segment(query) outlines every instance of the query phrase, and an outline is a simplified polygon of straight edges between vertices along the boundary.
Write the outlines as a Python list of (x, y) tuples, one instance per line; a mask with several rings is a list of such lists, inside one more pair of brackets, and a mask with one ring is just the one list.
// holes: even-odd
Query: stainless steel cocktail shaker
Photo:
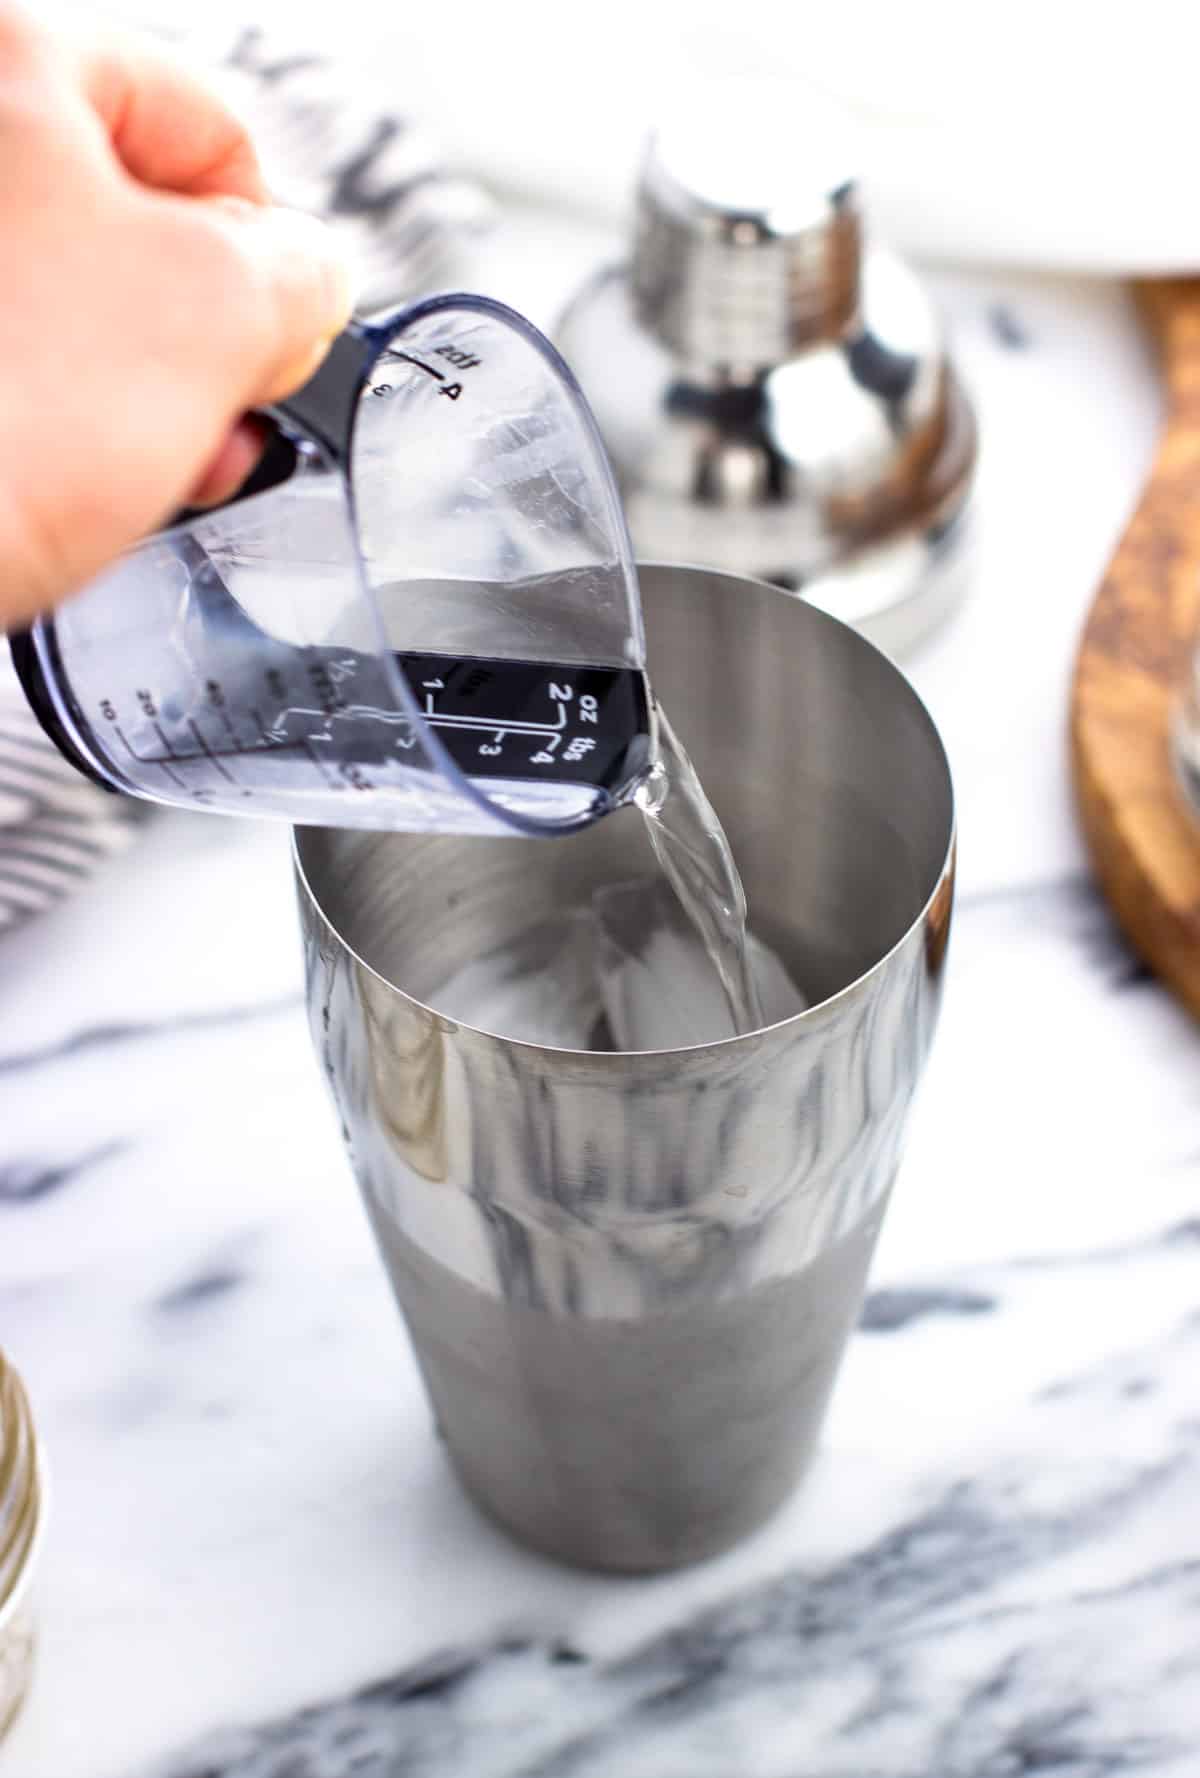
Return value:
[(781, 97), (771, 88), (758, 111), (747, 111), (759, 90), (735, 87), (704, 90), (650, 145), (639, 188), (630, 261), (599, 274), (567, 309), (556, 340), (581, 380), (617, 470), (637, 555), (643, 559), (694, 563), (761, 578), (803, 595), (898, 653), (912, 646), (950, 611), (964, 589), (970, 558), (967, 511), (977, 451), (972, 407), (947, 356), (937, 316), (919, 280), (895, 255), (867, 239), (850, 149), (796, 105), (796, 119), (766, 113)]
[(954, 816), (947, 763), (933, 725), (901, 673), (851, 629), (771, 588), (698, 570), (642, 569), (644, 613), (656, 684), (719, 812), (746, 884), (752, 920), (814, 1002), (808, 1012), (737, 1039), (651, 1053), (581, 1052), (515, 1041), (437, 1014), (426, 1002), (457, 968), (512, 944), (598, 887), (654, 870), (639, 814), (626, 808), (581, 835), (553, 842), (303, 829), (295, 839), (312, 1030), (361, 1189), (451, 1459), (472, 1496), (520, 1539), (561, 1559), (598, 1568), (649, 1570), (695, 1560), (736, 1542), (784, 1500), (809, 1458), (858, 1306), (936, 1018), (951, 909)]

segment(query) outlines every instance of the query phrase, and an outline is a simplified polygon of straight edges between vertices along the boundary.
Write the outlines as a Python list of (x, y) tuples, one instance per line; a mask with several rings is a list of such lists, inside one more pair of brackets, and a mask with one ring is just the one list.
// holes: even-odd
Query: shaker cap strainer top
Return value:
[(858, 305), (861, 249), (855, 144), (842, 116), (784, 83), (735, 80), (692, 87), (655, 130), (648, 147), (638, 192), (631, 283), (640, 321), (681, 358), (748, 371), (774, 364), (821, 340), (836, 337), (852, 321)]
[(888, 651), (908, 650), (947, 616), (966, 589), (973, 553), (970, 507), (977, 451), (974, 409), (948, 350), (938, 311), (919, 278), (871, 234), (854, 184), (860, 134), (855, 121), (789, 81), (735, 79), (680, 84), (645, 156), (630, 260), (590, 277), (561, 317), (558, 337), (594, 406), (618, 473), (635, 546), (641, 560), (692, 563), (776, 583), (858, 626)]
[(643, 634), (629, 539), (605, 452), (580, 389), (554, 348), (520, 315), (484, 297), (448, 294), (345, 331), (310, 384), (271, 413), (279, 429), (260, 469), (237, 498), (217, 510), (191, 513), (131, 551), (75, 598), (13, 642), (14, 658), (31, 702), (63, 751), (100, 782), (156, 801), (306, 822), (416, 830), (561, 832), (586, 824), (619, 802), (644, 771), (651, 745)]

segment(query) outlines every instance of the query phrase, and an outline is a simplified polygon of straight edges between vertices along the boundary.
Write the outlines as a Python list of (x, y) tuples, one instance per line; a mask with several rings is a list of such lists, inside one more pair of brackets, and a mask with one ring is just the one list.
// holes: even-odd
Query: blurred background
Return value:
[(1200, 227), (1192, 189), (1194, 94), (1200, 15), (1173, 0), (1103, 9), (1063, 0), (990, 7), (939, 0), (861, 0), (858, 5), (640, 4), (619, 0), (597, 9), (569, 9), (539, 0), (501, 7), (465, 0), (450, 10), (346, 0), (336, 8), (306, 0), (212, 1), (200, 9), (188, 0), (130, 0), (130, 4), (81, 10), (146, 22), (197, 41), (257, 23), (295, 45), (337, 54), (364, 86), (437, 128), (452, 164), (480, 175), (497, 194), (554, 197), (582, 214), (614, 219), (625, 207), (645, 125), (694, 74), (770, 75), (790, 82), (796, 106), (830, 97), (845, 108), (861, 139), (863, 169), (873, 213), (895, 245), (921, 255), (1104, 271), (1176, 269), (1200, 256)]

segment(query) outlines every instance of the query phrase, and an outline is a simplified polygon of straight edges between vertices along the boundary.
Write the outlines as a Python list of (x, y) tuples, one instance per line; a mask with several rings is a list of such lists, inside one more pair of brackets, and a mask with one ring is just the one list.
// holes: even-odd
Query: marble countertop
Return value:
[[(944, 276), (938, 280), (983, 415), (982, 568), (971, 605), (910, 667), (946, 736), (961, 801), (961, 886), (945, 1014), (867, 1298), (810, 1479), (782, 1514), (734, 1554), (675, 1576), (633, 1581), (572, 1574), (519, 1551), (478, 1517), (445, 1468), (308, 1046), (284, 831), (163, 814), (83, 894), (0, 944), (0, 1329), (30, 1386), (53, 1473), (53, 1514), (39, 1590), (43, 1650), (34, 1696), (0, 1758), (0, 1778), (447, 1778), (987, 1778), (1195, 1773), (1200, 1755), (1200, 1035), (1125, 951), (1088, 880), (1070, 812), (1064, 738), (1070, 656), (1083, 611), (1146, 468), (1158, 415), (1153, 379), (1124, 299), (1100, 285)], [(517, 220), (479, 280), (546, 321), (599, 244), (583, 229)]]

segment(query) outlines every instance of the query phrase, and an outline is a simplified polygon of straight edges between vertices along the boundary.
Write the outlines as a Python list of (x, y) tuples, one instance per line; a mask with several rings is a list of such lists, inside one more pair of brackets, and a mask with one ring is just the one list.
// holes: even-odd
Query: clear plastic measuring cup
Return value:
[(75, 765), (109, 787), (165, 803), (313, 823), (412, 830), (561, 832), (584, 826), (626, 798), (643, 774), (653, 746), (640, 611), (628, 537), (605, 453), (580, 389), (551, 345), (514, 311), (481, 296), (438, 296), (340, 336), (314, 380), (270, 414), (278, 430), (257, 473), (230, 504), (190, 514), (142, 543), (58, 611), (11, 641), (18, 672), (43, 725)]

